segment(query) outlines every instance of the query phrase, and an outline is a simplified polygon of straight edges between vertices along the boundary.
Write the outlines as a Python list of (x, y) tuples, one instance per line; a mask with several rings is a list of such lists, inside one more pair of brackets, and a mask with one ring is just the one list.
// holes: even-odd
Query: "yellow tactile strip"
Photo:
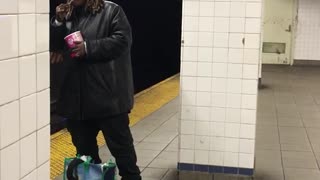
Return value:
[[(179, 75), (176, 75), (140, 93), (135, 96), (135, 106), (130, 115), (130, 124), (133, 125), (142, 119), (154, 112), (158, 109), (178, 96), (179, 90)], [(65, 129), (52, 135), (51, 136), (51, 174), (50, 176), (52, 180), (63, 172), (63, 163), (65, 157), (71, 157), (75, 155), (75, 149), (72, 144), (70, 135)], [(99, 146), (105, 145), (104, 139), (101, 133), (100, 133), (97, 138)]]

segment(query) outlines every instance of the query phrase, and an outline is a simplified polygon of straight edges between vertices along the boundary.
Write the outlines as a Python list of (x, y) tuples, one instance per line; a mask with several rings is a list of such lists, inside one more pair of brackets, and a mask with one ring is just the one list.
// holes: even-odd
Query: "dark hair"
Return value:
[(90, 13), (95, 14), (101, 10), (102, 8), (103, 10), (104, 4), (104, 0), (87, 0), (86, 5), (86, 11), (87, 9)]

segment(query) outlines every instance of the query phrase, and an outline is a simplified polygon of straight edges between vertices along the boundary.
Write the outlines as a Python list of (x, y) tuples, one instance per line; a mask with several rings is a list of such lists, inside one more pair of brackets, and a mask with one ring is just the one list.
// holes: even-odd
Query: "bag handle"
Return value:
[(76, 159), (72, 160), (68, 166), (67, 171), (67, 179), (70, 180), (78, 180), (77, 168), (78, 166), (79, 165), (85, 162), (84, 160), (83, 162), (83, 160), (79, 158), (74, 158)]

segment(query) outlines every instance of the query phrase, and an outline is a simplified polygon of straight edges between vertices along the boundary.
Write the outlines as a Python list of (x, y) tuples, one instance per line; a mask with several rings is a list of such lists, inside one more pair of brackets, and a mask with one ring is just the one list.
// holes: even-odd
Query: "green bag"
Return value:
[(108, 163), (100, 164), (95, 164), (91, 163), (92, 158), (88, 156), (78, 156), (75, 158), (66, 158), (64, 162), (64, 172), (63, 179), (66, 180), (116, 180), (116, 164), (110, 160)]

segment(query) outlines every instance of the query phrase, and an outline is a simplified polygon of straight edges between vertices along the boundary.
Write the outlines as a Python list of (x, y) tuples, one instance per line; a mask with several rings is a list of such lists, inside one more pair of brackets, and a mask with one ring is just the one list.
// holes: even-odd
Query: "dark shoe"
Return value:
[(121, 180), (142, 180), (142, 177), (139, 175), (136, 176), (124, 177), (123, 176)]

